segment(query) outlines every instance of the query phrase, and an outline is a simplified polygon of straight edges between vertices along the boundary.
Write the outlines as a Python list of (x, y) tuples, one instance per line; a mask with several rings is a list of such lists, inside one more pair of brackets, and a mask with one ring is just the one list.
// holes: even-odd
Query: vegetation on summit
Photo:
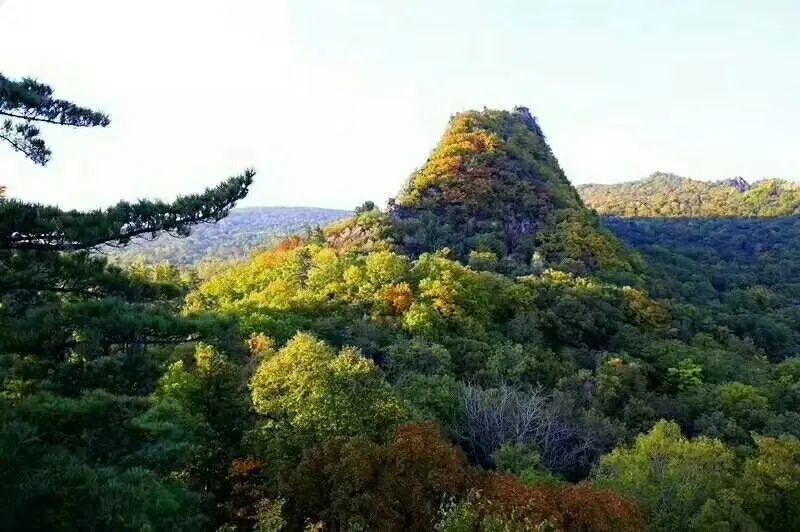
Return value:
[(397, 199), (391, 202), (389, 213), (396, 242), (403, 251), (413, 257), (447, 247), (462, 263), (472, 260), (483, 265), (495, 264), (493, 269), (508, 274), (522, 275), (551, 266), (581, 274), (598, 272), (632, 274), (639, 270), (639, 261), (627, 252), (584, 206), (561, 169), (534, 117), (524, 108), (517, 108), (512, 112), (501, 111), (465, 112), (454, 117), (441, 141), (424, 166), (413, 174)]

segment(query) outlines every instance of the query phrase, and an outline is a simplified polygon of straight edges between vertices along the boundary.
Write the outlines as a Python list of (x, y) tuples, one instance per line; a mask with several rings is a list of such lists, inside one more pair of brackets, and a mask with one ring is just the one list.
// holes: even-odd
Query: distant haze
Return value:
[(260, 172), (246, 205), (310, 205), (351, 209), (368, 198), (382, 204), (425, 159), (452, 113), (469, 108), (530, 106), (572, 183), (625, 181), (642, 177), (657, 169), (702, 178), (800, 176), (800, 98), (800, 31), (800, 3), (790, 0), (681, 2), (524, 0), (472, 1), (271, 0), (188, 1), (0, 0), (0, 71), (11, 77), (33, 76), (54, 86), (58, 95), (111, 114), (111, 128), (97, 131), (45, 131), (55, 153), (50, 167), (40, 169), (8, 149), (0, 149), (0, 179), (12, 196), (82, 209), (145, 196), (164, 198), (200, 189), (252, 165)]

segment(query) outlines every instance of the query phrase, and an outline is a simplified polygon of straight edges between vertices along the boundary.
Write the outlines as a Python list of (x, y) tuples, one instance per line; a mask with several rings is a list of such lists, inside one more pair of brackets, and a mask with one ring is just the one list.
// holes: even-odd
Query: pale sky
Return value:
[(108, 112), (112, 119), (110, 128), (94, 130), (43, 129), (54, 153), (51, 164), (43, 169), (0, 145), (0, 180), (14, 197), (78, 208), (109, 205), (119, 199), (160, 198), (196, 191), (250, 166), (258, 170), (257, 182), (244, 205), (301, 205), (351, 208), (369, 198), (381, 204), (396, 192), (413, 169), (423, 163), (453, 113), (470, 108), (528, 106), (537, 117), (572, 183), (623, 181), (661, 170), (702, 178), (800, 177), (800, 4), (795, 0), (517, 0), (134, 0), (0, 0), (0, 71), (10, 77), (32, 76), (55, 87), (57, 96)]

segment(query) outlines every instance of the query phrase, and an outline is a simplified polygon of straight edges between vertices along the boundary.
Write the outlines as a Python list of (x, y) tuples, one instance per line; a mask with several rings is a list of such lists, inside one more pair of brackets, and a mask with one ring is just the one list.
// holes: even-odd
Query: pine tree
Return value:
[[(188, 235), (192, 224), (219, 221), (247, 193), (255, 172), (249, 170), (201, 193), (180, 197), (171, 203), (156, 201), (121, 202), (109, 209), (81, 212), (5, 198), (0, 186), (0, 428), (0, 463), (10, 465), (2, 479), (2, 499), (12, 503), (0, 505), (0, 529), (46, 529), (72, 527), (99, 529), (197, 529), (204, 522), (198, 506), (199, 496), (155, 467), (165, 450), (158, 446), (138, 448), (139, 437), (132, 423), (163, 370), (163, 355), (155, 347), (217, 337), (226, 331), (217, 320), (179, 313), (184, 289), (175, 270), (139, 268), (130, 272), (109, 264), (96, 250), (104, 245), (125, 246), (137, 237), (153, 238), (164, 232), (179, 236)], [(38, 124), (79, 127), (105, 127), (111, 122), (105, 114), (54, 97), (51, 87), (30, 79), (12, 81), (0, 74), (0, 138), (38, 165), (46, 165), (52, 153), (40, 135)], [(49, 501), (44, 511), (40, 501)]]
[[(76, 352), (86, 359), (142, 348), (151, 343), (179, 342), (198, 337), (201, 325), (178, 315), (172, 302), (182, 292), (177, 285), (134, 275), (107, 264), (105, 258), (93, 252), (104, 245), (125, 246), (135, 238), (154, 238), (164, 232), (177, 236), (188, 235), (193, 224), (215, 222), (225, 217), (236, 202), (247, 194), (255, 172), (248, 170), (201, 193), (179, 197), (171, 203), (143, 200), (134, 203), (122, 202), (107, 209), (82, 212), (6, 198), (0, 201), (0, 353), (34, 354), (51, 369)], [(51, 87), (31, 79), (13, 81), (0, 74), (0, 113), (5, 119), (0, 130), (0, 137), (37, 164), (46, 164), (51, 152), (40, 136), (36, 123), (78, 127), (105, 127), (111, 122), (106, 114), (55, 98)]]
[[(105, 210), (94, 210), (87, 213), (7, 199), (0, 206), (0, 250), (16, 249), (73, 251), (93, 248), (103, 244), (126, 245), (132, 238), (142, 236), (154, 237), (162, 231), (181, 236), (187, 235), (191, 225), (206, 222), (215, 222), (226, 216), (232, 206), (246, 195), (255, 172), (249, 170), (199, 194), (179, 197), (171, 204), (144, 200), (136, 203), (121, 202)], [(51, 87), (29, 78), (15, 81), (0, 74), (0, 117), (4, 117), (0, 130), (0, 138), (37, 164), (44, 165), (50, 160), (51, 152), (40, 135), (39, 124), (79, 127), (107, 127), (110, 123), (109, 117), (103, 113), (55, 97)], [(4, 188), (0, 187), (0, 198)]]

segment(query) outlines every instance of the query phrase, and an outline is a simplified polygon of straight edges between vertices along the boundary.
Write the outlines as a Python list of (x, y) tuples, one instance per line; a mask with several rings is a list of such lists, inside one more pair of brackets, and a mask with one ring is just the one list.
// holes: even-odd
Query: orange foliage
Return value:
[(288, 238), (282, 241), (274, 248), (278, 251), (289, 251), (297, 248), (304, 244), (304, 240), (300, 237), (295, 235)]
[(311, 451), (288, 479), (290, 524), (299, 526), (305, 522), (319, 522), (324, 529), (340, 530), (359, 523), (375, 530), (430, 530), (440, 515), (441, 505), (450, 498), (463, 500), (470, 492), (476, 497), (471, 501), (478, 523), (499, 520), (510, 530), (531, 530), (546, 522), (556, 530), (590, 532), (636, 532), (644, 530), (643, 521), (636, 506), (612, 492), (596, 490), (587, 485), (560, 487), (523, 485), (516, 476), (482, 473), (469, 468), (461, 451), (442, 438), (439, 428), (433, 424), (412, 424), (399, 428), (392, 443), (382, 446), (360, 439), (340, 439), (329, 441)]
[(262, 333), (252, 335), (248, 342), (248, 346), (251, 356), (256, 357), (261, 357), (275, 350), (275, 342), (273, 338), (267, 336)]
[(432, 423), (406, 425), (398, 430), (394, 443), (387, 448), (386, 456), (394, 474), (403, 479), (405, 486), (401, 495), (410, 503), (426, 492), (430, 495), (434, 493), (454, 493), (463, 492), (466, 488), (465, 458), (459, 449), (443, 439), (439, 427)]
[(516, 476), (491, 474), (486, 476), (480, 494), (478, 505), (479, 510), (486, 515), (500, 517), (504, 520), (519, 526), (534, 528), (538, 524), (547, 521), (560, 524), (560, 515), (556, 493), (555, 489), (542, 487), (533, 488), (523, 485)]
[(517, 477), (505, 475), (488, 475), (484, 480), (477, 504), (478, 510), (486, 516), (498, 517), (513, 526), (524, 529), (532, 528), (541, 523), (548, 522), (560, 530), (577, 531), (610, 532), (614, 531), (633, 532), (645, 530), (641, 515), (636, 505), (609, 491), (596, 490), (585, 484), (566, 487), (529, 487), (522, 484)]
[(398, 315), (402, 314), (409, 309), (413, 300), (413, 291), (408, 283), (401, 283), (399, 284), (393, 285), (388, 288), (387, 298), (395, 314)]
[(255, 264), (262, 269), (268, 270), (277, 268), (281, 266), (292, 257), (292, 250), (288, 249), (277, 249), (261, 253), (254, 257), (254, 264)]
[(640, 531), (645, 529), (644, 522), (637, 506), (613, 492), (606, 490), (597, 490), (585, 484), (581, 484), (563, 489), (560, 495), (560, 505), (565, 530), (594, 531)]
[[(468, 115), (462, 115), (455, 118), (440, 144), (431, 156), (425, 168), (415, 176), (412, 185), (416, 193), (424, 193), (427, 189), (444, 186), (445, 201), (449, 203), (464, 203), (491, 192), (491, 178), (490, 171), (486, 166), (469, 164), (476, 157), (496, 155), (501, 146), (501, 140), (494, 134), (481, 127), (474, 118)], [(403, 197), (399, 198), (400, 204), (413, 203), (420, 198)]]
[(399, 429), (393, 442), (382, 447), (360, 439), (332, 440), (311, 451), (290, 477), (287, 484), (290, 492), (287, 507), (293, 524), (322, 521), (331, 529), (343, 529), (354, 523), (360, 522), (375, 530), (427, 530), (435, 520), (441, 504), (446, 497), (463, 495), (467, 488), (466, 463), (460, 451), (442, 438), (439, 428), (432, 424), (413, 424)]
[(241, 458), (233, 461), (231, 465), (230, 479), (231, 492), (226, 504), (226, 508), (231, 525), (236, 525), (236, 529), (252, 529), (258, 520), (259, 506), (268, 495), (266, 488), (268, 484), (265, 478), (264, 462), (251, 458)]
[(264, 465), (262, 461), (251, 458), (240, 459), (234, 460), (231, 467), (232, 474), (236, 477), (244, 477), (259, 473), (263, 468)]

